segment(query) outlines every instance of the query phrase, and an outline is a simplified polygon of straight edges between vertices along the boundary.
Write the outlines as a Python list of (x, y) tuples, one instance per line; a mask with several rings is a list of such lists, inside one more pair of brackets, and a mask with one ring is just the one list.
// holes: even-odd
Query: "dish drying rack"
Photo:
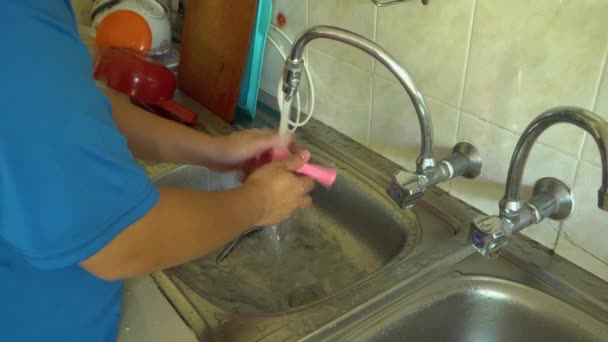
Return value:
[(177, 43), (173, 43), (167, 47), (158, 48), (149, 50), (143, 53), (157, 62), (162, 64), (169, 68), (173, 73), (177, 75), (179, 64), (180, 54), (180, 50), (181, 44)]
[(179, 64), (181, 41), (181, 33), (183, 28), (185, 7), (182, 0), (179, 5), (170, 9), (171, 34), (172, 38), (172, 43), (167, 47), (163, 47), (146, 51), (145, 55), (162, 64), (169, 68), (177, 76)]

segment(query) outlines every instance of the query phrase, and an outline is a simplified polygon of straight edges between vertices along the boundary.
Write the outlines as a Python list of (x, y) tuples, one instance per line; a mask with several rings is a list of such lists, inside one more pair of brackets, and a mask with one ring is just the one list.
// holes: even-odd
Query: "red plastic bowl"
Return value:
[(172, 71), (165, 66), (140, 53), (127, 48), (107, 48), (100, 51), (94, 69), (94, 78), (105, 82), (110, 87), (140, 102), (150, 105), (157, 106), (168, 113), (171, 118), (185, 124), (194, 125), (198, 122), (196, 113), (172, 100), (177, 86), (177, 82)]

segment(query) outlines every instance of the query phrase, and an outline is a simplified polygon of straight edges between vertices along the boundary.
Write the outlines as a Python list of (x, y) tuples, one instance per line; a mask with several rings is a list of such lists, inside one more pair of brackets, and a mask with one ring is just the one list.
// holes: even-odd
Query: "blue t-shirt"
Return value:
[(80, 262), (95, 254), (126, 228), (147, 213), (158, 200), (158, 192), (130, 153), (125, 137), (121, 135), (112, 119), (110, 103), (92, 79), (92, 63), (85, 45), (80, 41), (74, 16), (69, 0), (0, 0), (0, 40), (2, 47), (0, 60), (0, 341), (13, 342), (38, 341), (69, 342), (113, 341), (116, 337), (122, 297), (122, 281), (108, 282), (95, 277), (79, 266)]

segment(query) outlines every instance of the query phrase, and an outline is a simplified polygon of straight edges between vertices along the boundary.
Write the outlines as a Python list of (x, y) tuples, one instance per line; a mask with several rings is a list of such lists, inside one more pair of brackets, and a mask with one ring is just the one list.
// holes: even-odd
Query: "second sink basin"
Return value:
[[(413, 250), (419, 236), (418, 217), (411, 211), (397, 210), (383, 192), (345, 170), (341, 170), (340, 175), (331, 190), (319, 187), (311, 193), (315, 207), (299, 211), (278, 227), (262, 227), (243, 236), (224, 260), (218, 263), (215, 258), (221, 250), (198, 260), (169, 270), (203, 298), (227, 311), (251, 315), (265, 315), (286, 312), (300, 308), (333, 294), (359, 281), (398, 257), (403, 258)], [(192, 166), (183, 166), (155, 180), (156, 185), (189, 187), (207, 191), (216, 191), (240, 185), (237, 175), (216, 173), (202, 167)]]
[[(434, 341), (467, 342), (472, 341), (495, 342), (507, 342), (514, 341), (525, 342), (548, 341), (558, 342), (587, 341), (608, 341), (608, 326), (580, 309), (561, 293), (502, 258), (489, 260), (477, 255), (473, 255), (450, 269), (445, 275), (414, 291), (395, 297), (400, 299), (385, 306), (374, 315), (344, 326), (342, 332), (322, 340), (341, 341)], [(317, 336), (308, 340), (319, 340)]]

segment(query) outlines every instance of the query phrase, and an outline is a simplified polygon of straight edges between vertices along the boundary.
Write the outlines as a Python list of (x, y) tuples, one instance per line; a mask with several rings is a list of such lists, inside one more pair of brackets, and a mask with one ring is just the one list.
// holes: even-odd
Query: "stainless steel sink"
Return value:
[[(375, 303), (370, 303), (365, 316), (356, 317), (356, 313), (344, 318), (331, 329), (311, 335), (307, 340), (348, 341), (451, 341), (455, 342), (482, 341), (487, 342), (518, 341), (522, 342), (545, 341), (608, 341), (608, 318), (600, 307), (606, 303), (582, 300), (583, 292), (575, 292), (573, 288), (563, 293), (558, 287), (512, 263), (506, 259), (518, 260), (514, 253), (507, 257), (489, 260), (476, 254), (449, 268), (439, 277), (431, 279), (420, 288), (405, 287)], [(605, 292), (606, 286), (598, 288), (592, 285), (593, 277), (571, 268), (569, 276), (587, 280), (587, 295)], [(373, 314), (369, 311), (371, 307), (379, 308)], [(574, 292), (582, 298), (571, 297)]]
[[(429, 202), (422, 201), (414, 210), (400, 210), (384, 192), (384, 187), (367, 175), (363, 175), (354, 168), (345, 167), (339, 160), (333, 166), (339, 168), (340, 175), (331, 190), (319, 187), (312, 192), (314, 207), (300, 211), (278, 227), (263, 227), (242, 237), (225, 259), (218, 263), (217, 256), (222, 249), (200, 259), (157, 273), (153, 276), (172, 303), (202, 340), (235, 341), (275, 340), (295, 333), (302, 336), (393, 286), (403, 279), (423, 272), (429, 266), (463, 247), (454, 241), (465, 241), (466, 232), (461, 221), (449, 215), (450, 210), (463, 212), (461, 203), (451, 200), (441, 190), (429, 191)], [(216, 173), (205, 168), (194, 166), (180, 166), (154, 179), (155, 185), (188, 187), (208, 191), (216, 191), (240, 185), (239, 175)], [(315, 162), (328, 165), (326, 155), (317, 150)], [(300, 324), (312, 319), (316, 323)], [(420, 227), (426, 227), (423, 235)]]
[[(404, 258), (413, 250), (420, 234), (416, 216), (411, 211), (397, 211), (383, 193), (377, 192), (345, 170), (341, 170), (340, 176), (330, 191), (318, 186), (312, 193), (314, 208), (301, 210), (277, 227), (263, 227), (242, 237), (225, 259), (218, 263), (216, 257), (220, 250), (199, 260), (169, 270), (203, 297), (225, 309), (243, 314), (271, 314), (288, 311), (314, 302), (340, 290), (362, 279), (398, 257)], [(186, 166), (174, 170), (154, 181), (157, 185), (189, 187), (205, 191), (216, 191), (240, 185), (238, 175), (216, 173), (202, 167)]]

